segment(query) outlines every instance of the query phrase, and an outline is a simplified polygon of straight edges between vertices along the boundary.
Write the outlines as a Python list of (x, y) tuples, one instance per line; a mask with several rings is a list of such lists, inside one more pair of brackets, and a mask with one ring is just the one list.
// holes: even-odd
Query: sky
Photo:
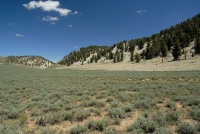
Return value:
[(110, 46), (123, 40), (129, 40), (143, 37), (147, 37), (159, 32), (176, 24), (186, 20), (200, 13), (200, 0), (0, 0), (0, 56), (8, 56), (13, 55), (17, 56), (28, 55), (38, 55), (48, 59), (54, 62), (61, 60), (65, 56), (74, 50), (78, 50), (82, 47), (86, 47), (92, 45), (105, 45)]

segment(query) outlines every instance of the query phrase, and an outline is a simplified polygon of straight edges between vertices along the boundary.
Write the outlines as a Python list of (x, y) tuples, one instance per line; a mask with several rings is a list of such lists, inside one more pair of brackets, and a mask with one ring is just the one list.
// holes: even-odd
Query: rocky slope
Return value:
[(46, 68), (52, 66), (54, 63), (40, 56), (9, 56), (5, 58), (4, 63), (8, 63), (19, 64), (31, 67), (42, 68)]

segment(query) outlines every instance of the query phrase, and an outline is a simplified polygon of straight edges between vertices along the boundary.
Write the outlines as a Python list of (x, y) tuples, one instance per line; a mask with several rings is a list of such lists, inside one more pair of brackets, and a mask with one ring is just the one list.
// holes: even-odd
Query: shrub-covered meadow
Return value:
[(158, 72), (119, 71), (97, 71), (75, 70), (66, 69), (60, 70), (51, 68), (47, 69), (37, 69), (4, 64), (0, 66), (0, 134), (24, 134), (28, 133), (35, 134), (84, 134), (93, 134), (97, 133), (110, 134), (140, 134), (144, 133), (165, 134), (171, 134), (175, 133), (184, 134), (195, 134), (200, 133), (200, 71)]

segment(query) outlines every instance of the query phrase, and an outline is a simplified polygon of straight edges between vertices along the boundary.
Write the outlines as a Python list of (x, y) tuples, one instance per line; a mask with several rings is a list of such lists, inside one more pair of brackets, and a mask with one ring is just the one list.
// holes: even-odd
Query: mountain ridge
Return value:
[[(200, 36), (200, 14), (197, 15), (180, 23), (170, 27), (170, 28), (162, 30), (158, 33), (150, 36), (137, 39), (133, 39), (128, 41), (124, 40), (118, 43), (111, 46), (108, 46), (104, 49), (102, 49), (101, 46), (96, 46), (95, 50), (89, 48), (93, 46), (91, 46), (80, 48), (80, 50), (72, 52), (67, 55), (61, 60), (58, 63), (62, 65), (82, 65), (86, 64), (102, 62), (110, 60), (114, 63), (118, 63), (124, 61), (124, 59), (131, 62), (135, 61), (139, 62), (141, 60), (139, 59), (146, 60), (152, 59), (158, 57), (166, 57), (170, 55), (174, 57), (173, 61), (174, 60), (179, 60), (183, 54), (187, 58), (188, 54), (191, 56), (200, 55), (200, 49), (198, 48), (200, 44), (199, 38)], [(185, 48), (189, 47), (191, 42), (195, 42), (195, 46), (189, 50), (185, 51)], [(87, 56), (83, 50), (87, 50)], [(136, 57), (137, 54), (137, 59)]]

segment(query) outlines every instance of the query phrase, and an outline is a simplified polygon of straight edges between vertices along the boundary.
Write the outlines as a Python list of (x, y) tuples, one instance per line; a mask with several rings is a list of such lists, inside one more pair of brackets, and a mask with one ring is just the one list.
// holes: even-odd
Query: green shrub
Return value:
[(101, 115), (102, 110), (98, 108), (99, 109), (95, 109), (94, 108), (93, 113), (95, 113), (95, 115), (99, 115), (97, 116)]
[(157, 134), (171, 134), (173, 133), (169, 130), (165, 128), (159, 127), (161, 128), (157, 128), (155, 132)]
[(153, 117), (154, 121), (157, 122), (158, 125), (160, 126), (164, 126), (166, 124), (166, 120), (164, 114), (163, 116), (162, 112), (159, 112), (153, 115)]
[(115, 101), (114, 101), (112, 102), (111, 103), (111, 107), (115, 108), (119, 106), (119, 102)]
[(63, 116), (61, 112), (58, 112), (54, 113), (49, 116), (47, 116), (47, 120), (49, 124), (50, 123), (52, 125), (61, 123), (63, 120)]
[(93, 131), (96, 130), (101, 132), (105, 129), (106, 125), (106, 122), (103, 120), (99, 120), (101, 121), (91, 121), (87, 124), (87, 128)]
[(97, 102), (96, 100), (92, 100), (88, 101), (86, 105), (89, 106), (94, 106), (98, 103)]
[(108, 97), (106, 100), (106, 102), (112, 102), (114, 100), (113, 97)]
[(166, 106), (167, 107), (171, 109), (172, 110), (176, 110), (176, 103), (171, 101), (169, 101)]
[(85, 110), (79, 110), (81, 111), (77, 111), (75, 115), (77, 120), (79, 121), (83, 121), (85, 119), (90, 116), (90, 112)]
[(100, 101), (98, 102), (97, 102), (95, 107), (100, 108), (105, 107), (105, 102), (101, 101)]
[(78, 96), (82, 96), (86, 93), (83, 91), (78, 91), (76, 95)]
[(32, 109), (31, 112), (31, 116), (37, 116), (42, 113), (41, 112), (40, 110)]
[(7, 115), (8, 119), (17, 119), (18, 118), (20, 114), (20, 110), (19, 110), (15, 108), (11, 108), (9, 114), (8, 112), (8, 117)]
[(114, 118), (118, 118), (121, 119), (125, 118), (125, 111), (123, 109), (119, 108), (112, 108), (108, 109), (108, 114), (110, 117), (114, 119)]
[(21, 114), (19, 117), (20, 124), (23, 125), (27, 123), (27, 118), (26, 114)]
[(83, 126), (81, 126), (79, 125), (75, 127), (70, 130), (70, 134), (84, 134), (86, 132), (87, 128)]
[(56, 130), (52, 128), (41, 128), (40, 130), (40, 134), (56, 134)]
[(105, 97), (105, 95), (103, 94), (98, 94), (96, 97), (96, 99), (101, 99)]
[(72, 96), (67, 96), (64, 102), (64, 103), (69, 104), (67, 103), (71, 103), (75, 101), (75, 98)]
[(123, 92), (120, 92), (118, 95), (119, 100), (122, 100), (120, 101), (125, 102), (129, 100), (130, 98), (131, 97), (127, 94)]
[(117, 134), (117, 130), (115, 128), (111, 127), (109, 127), (106, 132), (108, 134)]
[(139, 132), (143, 131), (145, 133), (153, 133), (155, 130), (157, 126), (157, 123), (149, 119), (142, 117), (141, 117), (137, 119), (132, 125), (128, 126), (127, 131), (130, 132), (134, 132), (139, 131)]
[(147, 109), (151, 108), (154, 104), (154, 102), (152, 100), (146, 99), (147, 100), (137, 101), (134, 103), (135, 107), (136, 108), (143, 109)]
[(132, 105), (126, 105), (121, 108), (126, 112), (124, 113), (128, 113), (132, 111), (134, 106)]
[(188, 123), (184, 123), (186, 122), (182, 123), (178, 126), (178, 133), (183, 134), (195, 134), (195, 128), (194, 130), (193, 126)]
[(62, 96), (62, 94), (58, 92), (56, 92), (52, 93), (49, 97), (49, 99), (53, 100), (54, 99), (60, 99)]
[(194, 97), (190, 98), (188, 98), (186, 104), (189, 106), (197, 105), (196, 106), (200, 104), (200, 99), (196, 97), (192, 98)]
[(200, 132), (200, 122), (198, 122), (195, 126), (197, 131)]
[(36, 124), (42, 126), (46, 126), (47, 122), (47, 121), (45, 117), (40, 117), (40, 118), (36, 120)]
[(166, 121), (170, 123), (176, 121), (178, 121), (179, 117), (179, 113), (176, 111), (170, 111), (167, 115), (166, 117)]
[(4, 125), (0, 125), (0, 134), (16, 134), (20, 132), (20, 128), (19, 125), (15, 124), (8, 124)]
[(67, 121), (65, 120), (72, 121), (74, 120), (74, 116), (72, 112), (64, 112), (63, 115), (63, 120), (64, 120)]
[(114, 118), (113, 121), (113, 125), (120, 125), (121, 121), (121, 119), (119, 118)]
[(67, 104), (65, 106), (65, 110), (70, 110), (74, 108), (74, 104), (72, 103)]
[(190, 111), (190, 116), (194, 119), (198, 121), (200, 121), (200, 109), (193, 109), (191, 110)]

